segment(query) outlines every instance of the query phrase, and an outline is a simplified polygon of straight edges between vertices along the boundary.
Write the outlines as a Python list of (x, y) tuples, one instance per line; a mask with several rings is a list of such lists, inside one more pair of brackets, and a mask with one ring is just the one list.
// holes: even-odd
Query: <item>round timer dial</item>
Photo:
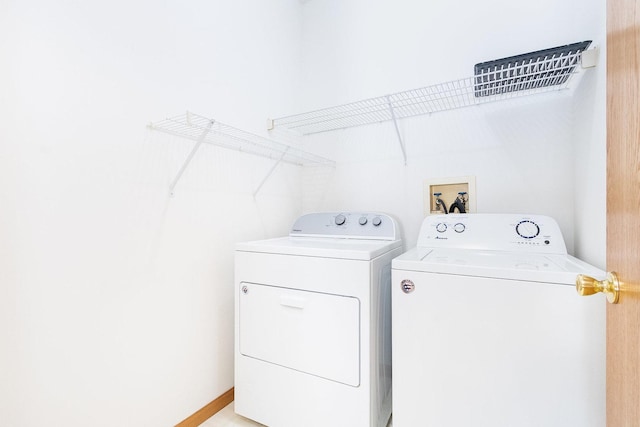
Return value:
[(540, 234), (540, 229), (538, 225), (534, 222), (529, 220), (523, 220), (516, 225), (516, 230), (517, 234), (523, 238), (527, 239), (531, 239), (536, 237)]

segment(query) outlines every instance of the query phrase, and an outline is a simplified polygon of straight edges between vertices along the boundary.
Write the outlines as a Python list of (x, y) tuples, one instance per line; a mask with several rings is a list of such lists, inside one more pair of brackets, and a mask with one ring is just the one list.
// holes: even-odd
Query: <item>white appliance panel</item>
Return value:
[(425, 218), (421, 227), (417, 243), (417, 247), (446, 248), (507, 251), (529, 253), (567, 254), (566, 246), (560, 229), (555, 220), (547, 216), (537, 215), (502, 214), (449, 214), (447, 215), (432, 215)]
[(355, 387), (360, 384), (360, 338), (359, 333), (360, 303), (357, 298), (243, 282), (240, 285), (239, 301), (240, 319), (240, 354), (270, 363)]
[(392, 261), (392, 321), (394, 427), (535, 427), (600, 427), (605, 425), (605, 304), (599, 299), (580, 298), (575, 291), (576, 274), (585, 273), (601, 279), (605, 273), (567, 254), (560, 229), (552, 218), (537, 215), (497, 214), (435, 215), (424, 219), (416, 247)]
[(363, 377), (361, 387), (353, 387), (319, 377), (302, 373), (275, 365), (244, 357), (241, 362), (242, 375), (236, 382), (236, 397), (239, 384), (242, 395), (233, 402), (236, 413), (270, 427), (364, 427), (369, 426), (386, 427), (386, 424), (375, 424), (368, 415), (371, 407), (370, 396), (366, 391), (369, 378)]
[[(235, 412), (270, 427), (325, 427), (329, 425), (349, 427), (386, 427), (391, 413), (391, 303), (390, 298), (391, 276), (391, 260), (402, 252), (402, 242), (396, 238), (397, 225), (393, 219), (383, 214), (341, 213), (317, 213), (303, 216), (293, 227), (288, 237), (236, 244), (235, 258)], [(250, 301), (243, 297), (259, 295)], [(248, 286), (246, 295), (241, 289)]]
[[(368, 292), (369, 286), (364, 287), (361, 282), (366, 279), (369, 284), (371, 266), (369, 261), (348, 260), (307, 256), (293, 256), (276, 254), (236, 251), (235, 257), (236, 275), (241, 281), (264, 284), (286, 288), (313, 291), (321, 290), (322, 292), (330, 294), (361, 297), (364, 291)], [(400, 253), (399, 248), (395, 253)]]
[(369, 239), (381, 241), (392, 241), (397, 239), (398, 232), (396, 222), (387, 215), (378, 213), (337, 212), (333, 213), (327, 212), (325, 213), (314, 213), (301, 216), (295, 222), (290, 232), (290, 236), (318, 236), (326, 238), (345, 238), (350, 239), (365, 240)]
[[(394, 269), (392, 295), (394, 319), (393, 330), (394, 372), (394, 427), (498, 427), (503, 426), (534, 427), (564, 427), (568, 426), (599, 427), (604, 426), (604, 407), (601, 403), (604, 387), (604, 329), (602, 301), (577, 297), (574, 288), (568, 286), (490, 278), (458, 276), (421, 272), (410, 272)], [(398, 284), (409, 278), (415, 285), (414, 292), (404, 293)]]
[(236, 244), (236, 250), (251, 252), (300, 256), (309, 256), (325, 258), (331, 258), (368, 261), (386, 253), (391, 249), (402, 246), (402, 242), (398, 240), (392, 241), (362, 240), (339, 238), (305, 237), (283, 237), (259, 241)]
[(555, 254), (459, 249), (438, 249), (419, 247), (410, 250), (393, 260), (394, 268), (415, 271), (434, 272), (448, 274), (484, 277), (506, 278), (518, 280), (563, 284), (571, 287), (575, 287), (575, 278), (577, 274), (585, 274), (598, 277), (603, 275), (602, 271), (572, 256)]

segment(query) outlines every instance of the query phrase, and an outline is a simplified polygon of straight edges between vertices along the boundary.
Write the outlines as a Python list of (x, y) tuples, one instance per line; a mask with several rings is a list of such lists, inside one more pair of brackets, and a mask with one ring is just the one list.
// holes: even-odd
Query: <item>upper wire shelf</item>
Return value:
[(592, 51), (578, 51), (574, 49), (530, 58), (496, 66), (476, 69), (476, 76), (447, 82), (309, 112), (282, 117), (270, 121), (270, 130), (278, 128), (292, 130), (304, 135), (393, 120), (438, 112), (557, 90), (566, 89), (573, 75), (577, 74), (582, 61), (583, 53)]
[(312, 154), (288, 145), (277, 142), (194, 113), (188, 112), (187, 113), (155, 122), (149, 124), (148, 128), (191, 140), (201, 143), (206, 143), (275, 160), (279, 162), (284, 162), (296, 165), (314, 165), (331, 166), (336, 165), (334, 161)]

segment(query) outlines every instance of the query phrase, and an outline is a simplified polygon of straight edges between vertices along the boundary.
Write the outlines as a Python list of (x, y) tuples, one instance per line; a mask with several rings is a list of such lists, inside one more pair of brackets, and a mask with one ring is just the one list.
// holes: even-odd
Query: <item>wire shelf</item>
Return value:
[(278, 142), (251, 133), (194, 113), (188, 112), (184, 114), (149, 124), (148, 128), (198, 142), (206, 143), (275, 160), (279, 162), (284, 162), (296, 165), (311, 165), (334, 166), (336, 162)]
[(512, 63), (507, 66), (486, 67), (472, 77), (447, 82), (309, 112), (274, 119), (271, 124), (272, 129), (281, 128), (295, 131), (305, 135), (422, 115), (546, 92), (566, 89), (573, 75), (577, 74), (583, 52), (574, 50)]

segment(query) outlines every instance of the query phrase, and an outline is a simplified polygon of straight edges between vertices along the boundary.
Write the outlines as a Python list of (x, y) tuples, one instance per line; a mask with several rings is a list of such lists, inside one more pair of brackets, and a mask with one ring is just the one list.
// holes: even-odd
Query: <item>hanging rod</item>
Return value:
[[(593, 50), (557, 55), (552, 55), (514, 64), (509, 67), (487, 68), (472, 77), (447, 82), (313, 111), (269, 120), (269, 130), (280, 128), (294, 131), (305, 135), (416, 116), (493, 102), (541, 93), (566, 89), (572, 77), (579, 72), (580, 65), (584, 68), (595, 66)], [(582, 61), (583, 54), (589, 57), (588, 61)]]
[(278, 142), (251, 133), (194, 113), (188, 112), (184, 114), (148, 124), (150, 129), (195, 141), (196, 143), (190, 152), (170, 185), (170, 192), (172, 196), (176, 185), (202, 143), (210, 144), (225, 148), (272, 159), (275, 163), (254, 193), (254, 197), (268, 178), (273, 172), (278, 164), (283, 162), (303, 166), (335, 166), (335, 162), (330, 160)]

